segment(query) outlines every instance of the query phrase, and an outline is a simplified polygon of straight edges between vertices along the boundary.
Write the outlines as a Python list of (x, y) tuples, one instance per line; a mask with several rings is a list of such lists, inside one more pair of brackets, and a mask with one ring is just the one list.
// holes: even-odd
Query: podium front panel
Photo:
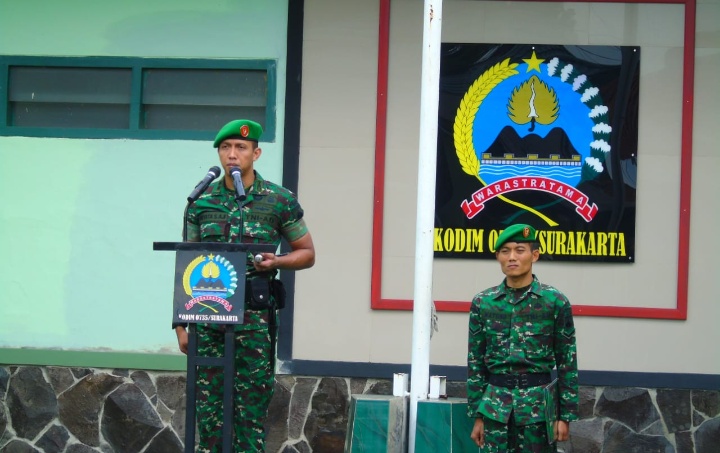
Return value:
[(245, 275), (248, 252), (206, 251), (190, 251), (178, 250), (176, 254), (174, 299), (173, 306), (173, 323), (243, 324), (245, 296)]

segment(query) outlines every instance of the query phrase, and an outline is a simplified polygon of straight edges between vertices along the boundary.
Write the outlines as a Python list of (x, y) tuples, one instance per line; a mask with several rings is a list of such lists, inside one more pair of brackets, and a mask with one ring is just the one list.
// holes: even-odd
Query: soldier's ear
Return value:
[(533, 263), (537, 262), (540, 256), (540, 253), (538, 248), (536, 248), (532, 250), (532, 254), (533, 258), (532, 261)]

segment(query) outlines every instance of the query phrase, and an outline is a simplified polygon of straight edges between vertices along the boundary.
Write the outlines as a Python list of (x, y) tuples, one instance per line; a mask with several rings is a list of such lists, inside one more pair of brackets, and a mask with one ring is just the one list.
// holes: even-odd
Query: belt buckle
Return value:
[(519, 386), (522, 388), (527, 388), (529, 385), (528, 379), (528, 375), (526, 374), (521, 374), (519, 378), (517, 379), (518, 383), (518, 387)]
[(510, 389), (518, 388), (520, 381), (518, 375), (509, 375), (506, 380), (507, 388), (512, 388)]

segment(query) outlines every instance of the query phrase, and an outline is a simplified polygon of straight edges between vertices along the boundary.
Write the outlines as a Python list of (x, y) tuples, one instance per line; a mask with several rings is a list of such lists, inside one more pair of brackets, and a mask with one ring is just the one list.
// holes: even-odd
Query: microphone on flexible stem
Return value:
[(216, 166), (212, 166), (209, 170), (207, 174), (195, 187), (191, 193), (187, 198), (188, 203), (192, 203), (198, 199), (201, 194), (205, 191), (212, 181), (216, 179), (220, 174), (220, 168)]
[(233, 179), (234, 186), (236, 193), (236, 200), (239, 202), (246, 200), (246, 195), (243, 187), (241, 170), (237, 167), (230, 167), (230, 173)]
[(209, 170), (205, 177), (197, 184), (191, 193), (187, 198), (188, 202), (185, 207), (183, 217), (182, 240), (183, 242), (187, 242), (187, 228), (188, 212), (190, 207), (208, 187), (212, 181), (216, 179), (220, 174), (220, 168), (216, 166), (212, 166)]

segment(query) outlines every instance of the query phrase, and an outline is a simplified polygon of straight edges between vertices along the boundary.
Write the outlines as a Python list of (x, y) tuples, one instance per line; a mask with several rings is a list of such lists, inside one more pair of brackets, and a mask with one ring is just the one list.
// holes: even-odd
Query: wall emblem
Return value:
[[(454, 134), (457, 156), (464, 171), (480, 180), (484, 187), (462, 202), (461, 206), (467, 218), (473, 218), (483, 210), (487, 201), (496, 197), (504, 198), (504, 194), (522, 190), (540, 191), (561, 197), (575, 205), (575, 210), (586, 222), (590, 222), (599, 209), (577, 186), (580, 182), (594, 179), (603, 169), (606, 154), (610, 151), (609, 136), (612, 130), (607, 119), (608, 108), (603, 103), (597, 88), (593, 86), (585, 75), (577, 73), (571, 64), (566, 64), (557, 58), (547, 60), (537, 58), (535, 51), (523, 64), (513, 62), (508, 58), (485, 71), (469, 88), (462, 100), (455, 119)], [(533, 208), (517, 203), (518, 208), (533, 211), (540, 217), (547, 217)]]
[(442, 43), (440, 66), (434, 244), (435, 257), (495, 259), (494, 243), (501, 232), (511, 224), (524, 223), (536, 228), (540, 253), (547, 259), (582, 261), (634, 262), (637, 179), (640, 76), (640, 48), (633, 46), (550, 45), (473, 43)]

